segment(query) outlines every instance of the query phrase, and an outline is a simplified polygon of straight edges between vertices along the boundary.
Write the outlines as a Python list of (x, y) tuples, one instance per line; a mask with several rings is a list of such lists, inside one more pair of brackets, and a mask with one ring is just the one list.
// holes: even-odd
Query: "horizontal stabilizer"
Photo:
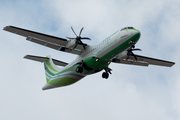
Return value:
[[(46, 57), (35, 56), (31, 55), (27, 55), (25, 56), (24, 57), (24, 58), (36, 61), (40, 62), (44, 62), (50, 59)], [(52, 59), (53, 63), (56, 65), (61, 66), (65, 66), (69, 64), (58, 60)]]

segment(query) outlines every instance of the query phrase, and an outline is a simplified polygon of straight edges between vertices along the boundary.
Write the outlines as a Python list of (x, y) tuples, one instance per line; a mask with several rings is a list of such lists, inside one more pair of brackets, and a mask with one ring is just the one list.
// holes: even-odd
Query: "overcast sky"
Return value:
[[(26, 2), (23, 0), (0, 0), (0, 53), (1, 57), (0, 68), (1, 75), (0, 100), (0, 119), (3, 120), (75, 120), (180, 120), (180, 77), (179, 70), (180, 66), (179, 62), (180, 56), (180, 30), (180, 0), (150, 0), (146, 1), (142, 0), (91, 0), (87, 1), (81, 0), (38, 0), (40, 1), (33, 0)], [(141, 48), (142, 52), (136, 52), (136, 54), (175, 62), (176, 64), (171, 68), (155, 66), (144, 67), (116, 64), (112, 63), (109, 67), (113, 70), (108, 80), (102, 79), (102, 72), (88, 76), (73, 85), (65, 87), (43, 91), (42, 86), (46, 83), (43, 65), (44, 64), (24, 59), (23, 57), (28, 54), (42, 56), (52, 55), (51, 57), (68, 63), (75, 59), (76, 55), (61, 52), (26, 41), (24, 37), (19, 36), (2, 30), (6, 25), (11, 25), (59, 37), (73, 37), (74, 35), (69, 26), (73, 26), (77, 34), (81, 28), (85, 26), (82, 36), (90, 37), (92, 40), (85, 43), (94, 45), (106, 38), (116, 31), (127, 26), (132, 26), (141, 31), (141, 37), (139, 41), (136, 45), (137, 48)]]

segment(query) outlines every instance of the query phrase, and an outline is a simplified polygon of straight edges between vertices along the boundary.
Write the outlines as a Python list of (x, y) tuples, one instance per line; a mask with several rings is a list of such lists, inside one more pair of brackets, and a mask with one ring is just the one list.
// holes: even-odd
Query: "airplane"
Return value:
[(132, 27), (125, 27), (115, 32), (100, 43), (96, 45), (88, 45), (82, 42), (82, 40), (92, 40), (87, 37), (81, 37), (81, 34), (84, 28), (81, 29), (79, 35), (77, 35), (73, 28), (72, 26), (71, 28), (76, 37), (67, 37), (67, 39), (53, 36), (33, 31), (20, 28), (13, 26), (6, 26), (3, 30), (20, 35), (27, 38), (26, 40), (48, 47), (56, 50), (78, 55), (77, 58), (70, 63), (63, 62), (55, 59), (53, 59), (49, 56), (45, 57), (36, 56), (32, 55), (26, 55), (24, 58), (44, 63), (44, 66), (46, 78), (46, 83), (41, 90), (45, 90), (70, 85), (78, 81), (88, 75), (96, 73), (104, 70), (101, 77), (107, 79), (111, 73), (112, 69), (109, 67), (110, 63), (117, 63), (131, 65), (144, 66), (155, 65), (169, 67), (173, 66), (175, 63), (173, 62), (152, 58), (134, 54), (133, 51), (141, 51), (141, 49), (135, 48), (135, 44), (138, 42), (141, 35), (140, 31)]

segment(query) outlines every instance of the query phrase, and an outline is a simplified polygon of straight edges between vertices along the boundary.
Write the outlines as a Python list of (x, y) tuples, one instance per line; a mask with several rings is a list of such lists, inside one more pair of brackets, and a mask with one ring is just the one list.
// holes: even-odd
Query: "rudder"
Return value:
[(52, 80), (55, 75), (58, 75), (56, 74), (62, 70), (56, 66), (53, 62), (51, 57), (49, 56), (50, 57), (47, 56), (46, 58), (50, 58), (44, 62), (44, 67), (46, 76), (46, 80), (48, 84), (49, 80)]

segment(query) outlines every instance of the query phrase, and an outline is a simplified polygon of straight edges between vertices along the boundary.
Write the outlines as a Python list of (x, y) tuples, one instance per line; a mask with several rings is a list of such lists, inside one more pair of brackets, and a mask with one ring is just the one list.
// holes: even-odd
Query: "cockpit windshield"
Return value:
[(126, 28), (122, 28), (121, 31), (123, 30), (130, 29), (136, 29), (132, 27), (124, 27)]

